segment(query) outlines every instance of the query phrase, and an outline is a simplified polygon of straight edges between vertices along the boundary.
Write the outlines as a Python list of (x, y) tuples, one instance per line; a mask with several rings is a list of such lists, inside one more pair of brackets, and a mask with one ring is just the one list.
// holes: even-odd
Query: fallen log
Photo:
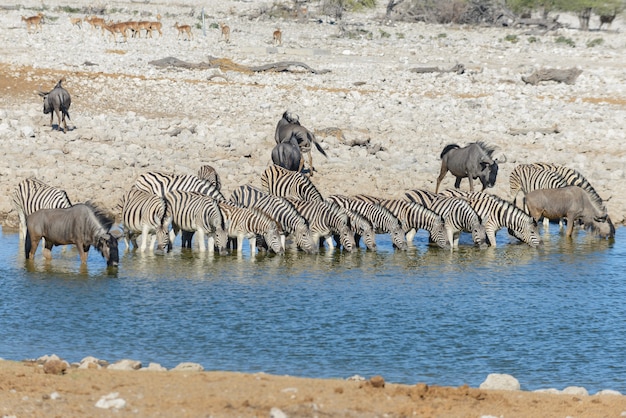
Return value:
[(422, 67), (414, 68), (410, 69), (411, 72), (420, 73), (418, 74), (427, 73), (437, 72), (439, 73), (454, 72), (460, 75), (464, 73), (465, 69), (464, 65), (459, 63), (449, 69), (442, 69), (438, 67)]
[(537, 133), (546, 134), (559, 133), (560, 129), (558, 127), (555, 123), (552, 127), (546, 128), (510, 128), (507, 132), (511, 135), (524, 135), (533, 132)]
[(575, 83), (576, 79), (583, 71), (575, 67), (569, 69), (539, 69), (530, 75), (520, 77), (524, 82), (528, 84), (536, 85), (540, 82), (545, 81), (551, 81), (562, 82), (570, 85)]
[(248, 73), (253, 72), (261, 72), (268, 71), (283, 72), (294, 71), (294, 68), (303, 68), (307, 71), (316, 74), (322, 74), (330, 72), (330, 70), (316, 70), (304, 63), (292, 61), (286, 61), (267, 64), (259, 66), (249, 67), (237, 64), (230, 60), (210, 57), (208, 62), (192, 63), (186, 62), (174, 57), (167, 57), (162, 59), (150, 61), (148, 64), (163, 68), (170, 67), (189, 69), (209, 69), (218, 68), (223, 71), (231, 70)]
[(292, 71), (292, 67), (299, 67), (303, 68), (307, 71), (316, 74), (323, 74), (331, 71), (327, 69), (325, 70), (316, 70), (301, 62), (291, 61), (284, 61), (262, 65), (261, 66), (249, 67), (249, 71), (256, 72), (270, 71), (281, 72)]

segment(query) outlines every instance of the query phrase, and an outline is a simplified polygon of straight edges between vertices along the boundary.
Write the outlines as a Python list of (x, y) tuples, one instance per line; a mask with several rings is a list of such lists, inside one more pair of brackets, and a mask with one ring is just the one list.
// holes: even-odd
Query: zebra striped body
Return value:
[(205, 180), (214, 185), (219, 192), (221, 189), (221, 182), (220, 177), (216, 170), (212, 166), (208, 165), (204, 165), (200, 167), (198, 172), (197, 177), (203, 180)]
[(213, 252), (216, 245), (220, 254), (225, 252), (228, 238), (223, 216), (215, 199), (199, 193), (174, 190), (167, 193), (165, 197), (167, 204), (171, 209), (172, 219), (172, 228), (170, 232), (170, 242), (174, 242), (175, 238), (179, 231), (197, 232), (200, 252), (206, 251), (204, 236), (208, 235), (209, 239), (208, 252)]
[(139, 189), (164, 197), (168, 192), (177, 191), (194, 192), (209, 196), (219, 201), (224, 201), (226, 200), (219, 190), (213, 184), (206, 180), (201, 179), (193, 175), (176, 174), (157, 172), (149, 172), (139, 175), (134, 185)]
[(313, 184), (309, 178), (301, 173), (288, 170), (277, 165), (273, 164), (265, 170), (261, 177), (261, 181), (263, 186), (269, 193), (274, 195), (292, 199), (322, 201), (324, 200), (321, 194)]
[(295, 244), (304, 251), (310, 253), (317, 252), (318, 248), (315, 244), (312, 237), (308, 222), (296, 209), (291, 202), (284, 198), (269, 194), (251, 185), (243, 185), (234, 190), (231, 195), (230, 201), (244, 207), (259, 209), (280, 223), (282, 228), (286, 234), (293, 236)]
[(546, 170), (534, 164), (520, 164), (515, 167), (510, 176), (510, 191), (513, 203), (518, 207), (523, 208), (523, 205), (517, 205), (517, 197), (520, 192), (524, 194), (537, 189), (547, 189), (564, 187), (568, 185), (564, 178), (559, 174), (553, 171)]
[(352, 210), (363, 216), (371, 222), (376, 233), (390, 233), (394, 246), (402, 250), (407, 250), (407, 242), (400, 221), (388, 210), (381, 206), (339, 195), (332, 195), (327, 199), (340, 206)]
[(256, 241), (257, 235), (262, 235), (269, 248), (276, 253), (282, 254), (283, 250), (280, 236), (283, 232), (281, 227), (276, 221), (266, 214), (259, 210), (241, 207), (229, 202), (219, 202), (218, 204), (228, 228), (228, 236), (232, 238), (237, 238), (238, 254), (241, 255), (243, 247), (243, 239), (247, 238), (249, 242), (251, 255), (256, 252)]
[[(133, 186), (122, 198), (121, 207), (122, 221), (124, 232), (124, 238), (128, 250), (130, 247), (129, 241), (132, 242), (135, 248), (139, 247), (142, 253), (146, 250), (148, 236), (152, 234), (151, 249), (157, 241), (158, 245), (158, 249), (162, 251), (167, 247), (168, 252), (171, 247), (169, 241), (169, 234), (168, 229), (171, 222), (171, 217), (165, 199), (154, 194), (137, 189)], [(136, 236), (140, 234), (142, 238), (140, 248), (137, 244)]]
[(437, 213), (443, 218), (448, 241), (453, 248), (458, 248), (460, 233), (463, 231), (471, 233), (473, 241), (478, 246), (488, 246), (485, 226), (483, 225), (480, 217), (467, 201), (460, 198), (443, 196), (424, 190), (415, 189), (404, 193), (408, 199)]
[(315, 242), (323, 237), (330, 249), (334, 248), (333, 240), (333, 236), (339, 236), (339, 242), (347, 251), (351, 252), (355, 247), (354, 233), (350, 230), (348, 215), (337, 206), (327, 202), (296, 200), (291, 201), (300, 214), (308, 220)]
[(440, 215), (422, 205), (416, 203), (403, 200), (393, 199), (385, 199), (369, 195), (358, 194), (352, 197), (357, 200), (380, 205), (390, 211), (400, 222), (406, 238), (407, 243), (412, 243), (418, 229), (424, 229), (428, 231), (430, 236), (430, 240), (442, 248), (450, 248), (447, 238), (444, 221)]
[(504, 200), (494, 195), (481, 192), (462, 192), (458, 190), (447, 190), (441, 193), (448, 196), (453, 196), (460, 197), (466, 200), (483, 220), (490, 245), (494, 247), (496, 246), (495, 234), (500, 228), (504, 227), (508, 228), (509, 233), (532, 247), (538, 247), (541, 243), (536, 222), (531, 216), (511, 203)]
[(24, 239), (26, 235), (26, 217), (39, 209), (68, 208), (72, 206), (69, 197), (65, 191), (51, 186), (35, 178), (28, 178), (18, 184), (12, 195), (12, 204), (18, 214), (20, 225), (20, 238)]

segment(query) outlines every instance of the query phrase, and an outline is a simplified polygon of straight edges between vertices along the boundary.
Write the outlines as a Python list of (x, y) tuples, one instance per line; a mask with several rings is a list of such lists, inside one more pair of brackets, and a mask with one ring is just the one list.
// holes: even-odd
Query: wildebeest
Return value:
[(440, 184), (448, 170), (456, 177), (455, 186), (458, 189), (463, 178), (468, 178), (471, 192), (474, 192), (473, 179), (479, 179), (483, 186), (483, 192), (486, 188), (495, 186), (498, 169), (498, 160), (491, 157), (496, 149), (480, 142), (471, 143), (462, 148), (456, 144), (450, 144), (445, 147), (440, 156), (442, 163), (439, 176), (437, 182), (435, 193), (438, 193)]
[(587, 192), (578, 186), (567, 186), (567, 187), (548, 189), (540, 189), (532, 191), (526, 194), (525, 198), (527, 207), (531, 216), (536, 220), (545, 217), (549, 219), (559, 219), (565, 217), (567, 220), (567, 225), (566, 236), (571, 238), (574, 225), (581, 221), (586, 228), (590, 228), (602, 238), (612, 238), (615, 234), (615, 229), (606, 211), (604, 211), (592, 200)]
[(87, 257), (90, 246), (94, 246), (106, 260), (108, 266), (117, 266), (119, 262), (118, 243), (117, 237), (110, 233), (110, 229), (114, 221), (100, 209), (89, 202), (82, 204), (77, 204), (69, 208), (57, 209), (40, 209), (27, 217), (27, 232), (25, 242), (25, 254), (27, 259), (33, 259), (41, 238), (45, 238), (44, 258), (50, 259), (53, 246), (75, 244), (80, 255), (82, 265), (86, 263)]
[(66, 79), (63, 78), (55, 85), (54, 89), (47, 93), (40, 91), (38, 93), (43, 99), (43, 110), (44, 114), (51, 114), (51, 125), (52, 127), (54, 114), (56, 113), (58, 121), (58, 129), (61, 130), (61, 122), (63, 122), (64, 128), (64, 133), (67, 132), (67, 124), (65, 118), (70, 119), (69, 110), (71, 103), (71, 98), (69, 93), (62, 86), (62, 82)]
[(315, 137), (314, 134), (300, 124), (299, 117), (295, 114), (285, 111), (277, 124), (275, 132), (275, 140), (277, 144), (284, 142), (289, 142), (293, 139), (295, 139), (300, 149), (302, 155), (308, 154), (309, 166), (309, 174), (312, 176), (315, 170), (312, 164), (312, 158), (311, 149), (312, 145), (315, 145), (319, 152), (327, 158), (327, 155)]
[(289, 141), (278, 143), (273, 149), (271, 154), (273, 163), (288, 170), (301, 172), (304, 165), (304, 160), (296, 139), (292, 136)]

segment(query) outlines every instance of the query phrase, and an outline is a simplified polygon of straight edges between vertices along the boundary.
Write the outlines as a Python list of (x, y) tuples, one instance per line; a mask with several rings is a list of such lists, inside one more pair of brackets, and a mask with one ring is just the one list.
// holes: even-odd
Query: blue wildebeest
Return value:
[(61, 130), (61, 122), (63, 122), (64, 128), (64, 134), (68, 130), (65, 118), (70, 119), (70, 116), (68, 112), (71, 104), (71, 98), (69, 93), (62, 86), (62, 82), (66, 79), (62, 78), (55, 86), (54, 89), (47, 93), (40, 91), (38, 93), (43, 99), (43, 110), (44, 114), (51, 114), (51, 125), (52, 127), (54, 114), (57, 114), (58, 124), (58, 130)]
[(300, 124), (298, 115), (285, 111), (277, 124), (275, 132), (275, 140), (277, 144), (284, 142), (289, 142), (292, 138), (295, 139), (300, 149), (302, 155), (308, 154), (309, 170), (309, 175), (313, 175), (314, 168), (312, 164), (312, 156), (311, 151), (312, 145), (315, 145), (319, 152), (327, 158), (327, 155), (315, 137), (314, 134)]
[(271, 154), (273, 163), (288, 170), (301, 172), (304, 165), (304, 160), (296, 139), (292, 136), (288, 141), (279, 143), (274, 147)]
[(615, 234), (615, 229), (606, 211), (591, 198), (588, 192), (577, 186), (568, 186), (560, 188), (535, 190), (526, 194), (526, 204), (530, 214), (536, 221), (542, 217), (553, 219), (559, 219), (563, 217), (567, 218), (567, 225), (566, 236), (571, 238), (573, 230), (575, 224), (581, 221), (585, 227), (591, 229), (602, 238), (612, 238)]
[(108, 266), (117, 266), (119, 262), (118, 243), (117, 237), (110, 233), (110, 229), (114, 221), (100, 209), (89, 202), (82, 204), (77, 204), (69, 208), (42, 209), (35, 212), (27, 217), (27, 230), (25, 242), (25, 254), (27, 259), (33, 259), (41, 238), (45, 238), (44, 258), (50, 259), (53, 246), (75, 244), (79, 253), (82, 264), (86, 264), (87, 257), (90, 246), (96, 248), (106, 260)]
[(495, 186), (498, 169), (498, 160), (493, 158), (492, 155), (495, 149), (486, 145), (482, 142), (474, 142), (462, 148), (456, 144), (450, 144), (445, 147), (440, 156), (442, 163), (437, 182), (435, 193), (438, 193), (440, 184), (449, 170), (456, 177), (455, 186), (458, 189), (463, 178), (468, 178), (471, 192), (474, 192), (473, 179), (479, 179), (483, 186), (483, 192), (486, 188)]

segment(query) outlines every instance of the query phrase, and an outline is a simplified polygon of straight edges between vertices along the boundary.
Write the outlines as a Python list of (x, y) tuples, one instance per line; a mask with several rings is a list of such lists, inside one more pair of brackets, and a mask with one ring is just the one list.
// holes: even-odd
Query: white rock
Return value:
[(287, 414), (286, 414), (280, 409), (276, 407), (272, 407), (270, 411), (270, 418), (288, 418)]
[(119, 409), (124, 408), (127, 402), (123, 399), (118, 397), (120, 393), (114, 392), (107, 395), (102, 396), (95, 405), (97, 408), (106, 409), (112, 409), (110, 408)]
[(107, 369), (116, 370), (137, 370), (141, 368), (141, 362), (139, 361), (127, 359), (123, 359), (116, 362), (108, 366)]
[(589, 394), (587, 390), (583, 387), (571, 386), (562, 390), (562, 393), (565, 394), (579, 396), (588, 396)]
[(172, 369), (172, 371), (202, 371), (204, 370), (203, 366), (197, 363), (188, 362), (184, 362), (177, 365), (177, 366)]
[(520, 385), (518, 380), (512, 376), (507, 374), (489, 374), (484, 382), (480, 384), (480, 389), (505, 390), (515, 391), (520, 389)]

